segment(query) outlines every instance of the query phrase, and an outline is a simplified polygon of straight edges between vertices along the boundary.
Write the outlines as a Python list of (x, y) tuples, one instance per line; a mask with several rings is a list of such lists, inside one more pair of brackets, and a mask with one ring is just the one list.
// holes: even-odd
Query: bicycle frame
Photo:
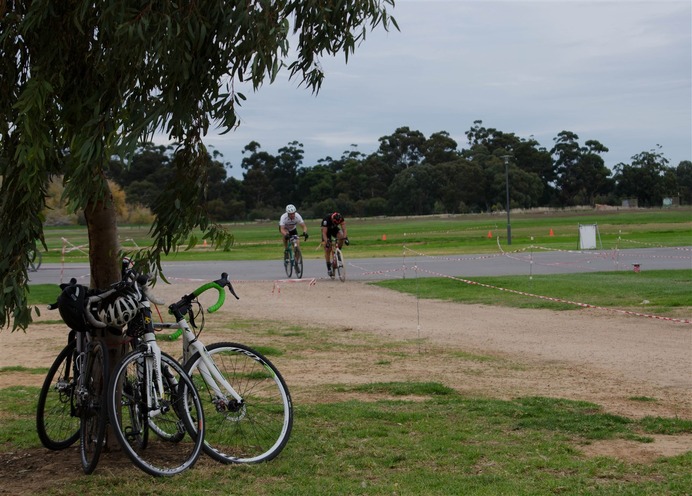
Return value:
[[(237, 402), (242, 403), (243, 399), (226, 380), (217, 367), (204, 344), (196, 337), (185, 318), (181, 317), (179, 321), (175, 323), (153, 323), (155, 329), (177, 329), (182, 331), (183, 341), (183, 356), (181, 362), (185, 363), (195, 352), (199, 353), (203, 363), (200, 367), (200, 372), (204, 381), (214, 393), (217, 398), (225, 400), (229, 393)], [(228, 394), (224, 394), (223, 390), (227, 391)]]
[(338, 238), (331, 238), (330, 236), (329, 242), (331, 247), (330, 250), (330, 258), (332, 266), (333, 275), (334, 273), (333, 279), (338, 273), (338, 278), (344, 283), (346, 278), (345, 272), (345, 268), (343, 265), (343, 255), (341, 250), (339, 247), (339, 242)]

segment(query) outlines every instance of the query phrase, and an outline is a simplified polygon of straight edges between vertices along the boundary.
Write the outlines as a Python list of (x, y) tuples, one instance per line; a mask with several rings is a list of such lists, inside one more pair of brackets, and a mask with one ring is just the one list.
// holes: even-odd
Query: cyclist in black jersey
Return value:
[(337, 245), (340, 249), (344, 244), (348, 245), (349, 243), (345, 221), (342, 215), (338, 212), (334, 212), (324, 217), (321, 223), (322, 239), (324, 246), (325, 259), (329, 276), (333, 277), (333, 269), (331, 263), (331, 240), (332, 238), (336, 239)]

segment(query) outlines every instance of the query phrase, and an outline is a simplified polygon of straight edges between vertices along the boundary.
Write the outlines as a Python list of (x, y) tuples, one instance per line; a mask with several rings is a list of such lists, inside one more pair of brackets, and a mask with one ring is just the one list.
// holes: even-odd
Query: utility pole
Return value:
[(509, 181), (509, 160), (511, 157), (511, 155), (505, 155), (500, 158), (503, 158), (505, 166), (506, 192), (506, 201), (507, 223), (507, 244), (510, 245), (512, 244), (511, 232), (510, 211), (510, 204)]

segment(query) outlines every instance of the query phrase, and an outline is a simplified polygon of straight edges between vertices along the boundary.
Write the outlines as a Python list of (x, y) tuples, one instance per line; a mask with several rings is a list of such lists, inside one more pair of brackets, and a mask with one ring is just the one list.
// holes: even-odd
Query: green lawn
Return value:
[[(520, 250), (532, 246), (541, 246), (553, 249), (577, 249), (579, 236), (579, 224), (597, 224), (603, 249), (661, 246), (692, 246), (692, 208), (600, 212), (595, 210), (512, 214), (512, 244), (508, 246), (506, 236), (506, 217), (502, 215), (478, 215), (434, 216), (410, 218), (378, 218), (346, 219), (350, 241), (349, 258), (356, 258), (401, 255), (403, 247), (434, 254), (490, 253), (498, 251), (498, 240), (504, 250)], [(227, 226), (234, 236), (236, 242), (230, 252), (220, 252), (202, 244), (188, 251), (183, 250), (170, 257), (177, 260), (268, 260), (280, 257), (282, 250), (276, 220), (262, 222), (236, 223)], [(44, 261), (85, 262), (88, 253), (86, 228), (77, 226), (46, 228), (45, 236), (49, 251), (44, 254)], [(123, 226), (118, 227), (123, 249), (130, 250), (147, 246), (150, 241), (148, 226)], [(320, 239), (319, 220), (309, 218), (307, 222), (311, 238), (303, 244), (306, 258), (321, 258), (321, 253), (317, 248)]]

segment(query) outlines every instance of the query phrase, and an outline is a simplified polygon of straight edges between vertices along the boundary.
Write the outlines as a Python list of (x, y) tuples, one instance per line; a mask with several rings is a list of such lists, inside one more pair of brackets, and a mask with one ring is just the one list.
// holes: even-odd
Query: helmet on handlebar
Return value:
[(335, 212), (331, 215), (331, 219), (334, 225), (335, 224), (341, 224), (343, 221), (343, 217), (340, 213), (336, 212)]
[(118, 327), (123, 327), (136, 317), (138, 310), (139, 302), (141, 298), (141, 293), (133, 286), (128, 286), (119, 290), (109, 297), (98, 303), (97, 307), (93, 313), (96, 318), (109, 326)]
[(297, 209), (296, 208), (293, 204), (288, 204), (286, 207), (286, 213), (289, 214), (296, 213)]

